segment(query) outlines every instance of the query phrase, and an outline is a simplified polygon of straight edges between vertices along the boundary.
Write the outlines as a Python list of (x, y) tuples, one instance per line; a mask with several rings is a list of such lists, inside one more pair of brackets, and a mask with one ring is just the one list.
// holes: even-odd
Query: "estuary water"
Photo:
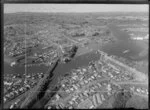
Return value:
[[(103, 46), (102, 49), (105, 52), (110, 55), (115, 55), (121, 57), (127, 58), (129, 60), (139, 61), (140, 60), (148, 60), (148, 52), (145, 52), (142, 56), (138, 55), (143, 51), (147, 51), (149, 50), (144, 50), (148, 48), (148, 44), (147, 44), (143, 41), (132, 40), (130, 37), (129, 33), (123, 31), (119, 29), (120, 28), (114, 25), (115, 24), (112, 24), (108, 25), (108, 27), (112, 33), (115, 38), (116, 36), (117, 40), (115, 43), (109, 43)], [(128, 51), (125, 53), (123, 52)]]
[[(135, 41), (131, 40), (129, 34), (126, 32), (119, 30), (120, 29), (116, 26), (112, 24), (108, 25), (108, 26), (111, 31), (113, 35), (113, 36), (117, 38), (117, 41), (114, 43), (110, 43), (105, 45), (99, 48), (103, 51), (110, 55), (114, 55), (126, 58), (130, 60), (134, 60), (138, 61), (139, 60), (143, 60), (148, 59), (148, 54), (147, 54), (144, 56), (139, 56), (140, 52), (144, 50), (145, 46), (144, 48), (141, 42), (143, 41)], [(68, 72), (72, 69), (77, 68), (79, 67), (89, 65), (87, 64), (91, 61), (95, 61), (99, 59), (100, 57), (98, 53), (97, 55), (95, 51), (91, 51), (91, 52), (84, 54), (80, 56), (75, 57), (72, 61), (66, 64), (59, 64), (55, 71), (56, 75), (57, 76), (62, 75)], [(26, 70), (24, 66), (15, 66), (11, 67), (10, 64), (10, 63), (12, 60), (7, 57), (5, 57), (4, 60), (4, 72), (5, 74), (16, 73), (24, 74), (25, 72), (29, 73), (33, 73), (46, 72), (49, 67), (44, 65), (36, 66), (27, 67)], [(128, 50), (128, 52), (126, 53), (123, 52), (126, 50)]]

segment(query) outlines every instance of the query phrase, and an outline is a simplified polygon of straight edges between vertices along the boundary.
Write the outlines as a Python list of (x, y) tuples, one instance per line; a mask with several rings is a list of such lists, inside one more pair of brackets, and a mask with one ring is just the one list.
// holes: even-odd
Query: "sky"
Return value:
[(130, 4), (132, 5), (128, 4), (4, 4), (4, 13), (8, 13), (23, 12), (148, 12), (149, 8), (148, 4)]

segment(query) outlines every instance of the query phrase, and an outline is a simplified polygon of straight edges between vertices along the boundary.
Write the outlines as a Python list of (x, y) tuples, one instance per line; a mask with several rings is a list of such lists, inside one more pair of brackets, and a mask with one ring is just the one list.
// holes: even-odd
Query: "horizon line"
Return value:
[(22, 12), (4, 12), (4, 14), (11, 14), (24, 13), (147, 13), (149, 12), (141, 11), (140, 12), (134, 11), (129, 11), (131, 12), (124, 11), (126, 12), (120, 11), (111, 11), (105, 12), (107, 11), (95, 12), (44, 12), (40, 11), (42, 12), (35, 12), (37, 11), (33, 12), (29, 11), (31, 12), (24, 11), (20, 11)]

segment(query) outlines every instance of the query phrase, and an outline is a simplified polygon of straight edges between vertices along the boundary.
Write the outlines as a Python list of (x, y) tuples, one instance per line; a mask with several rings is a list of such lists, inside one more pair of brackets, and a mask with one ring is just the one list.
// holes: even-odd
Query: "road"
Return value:
[(118, 81), (120, 82), (113, 80), (111, 80), (113, 84), (114, 83), (120, 85), (126, 84), (133, 85), (139, 85), (148, 86), (148, 83), (135, 81)]
[[(137, 70), (130, 67), (124, 64), (123, 63), (116, 60), (106, 55), (105, 55), (105, 59), (108, 60), (109, 60), (117, 64), (128, 71), (132, 73), (135, 79), (135, 80), (143, 82), (144, 80), (145, 83), (148, 82), (148, 78), (147, 77), (144, 73), (137, 71)], [(97, 51), (100, 53), (102, 52), (99, 50)], [(105, 54), (104, 52), (101, 53), (104, 53)]]
[(25, 92), (21, 94), (15, 98), (10, 101), (5, 103), (4, 105), (5, 106), (3, 107), (8, 109), (11, 105), (11, 104), (15, 103), (17, 99), (23, 99), (27, 96), (28, 96), (29, 91)]

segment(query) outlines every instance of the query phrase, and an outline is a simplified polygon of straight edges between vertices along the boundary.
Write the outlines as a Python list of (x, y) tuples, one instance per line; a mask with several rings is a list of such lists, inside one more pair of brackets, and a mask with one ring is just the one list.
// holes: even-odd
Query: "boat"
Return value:
[(129, 50), (126, 50), (122, 52), (124, 53), (124, 54), (129, 52)]
[(16, 63), (15, 61), (10, 64), (11, 67), (17, 64)]

